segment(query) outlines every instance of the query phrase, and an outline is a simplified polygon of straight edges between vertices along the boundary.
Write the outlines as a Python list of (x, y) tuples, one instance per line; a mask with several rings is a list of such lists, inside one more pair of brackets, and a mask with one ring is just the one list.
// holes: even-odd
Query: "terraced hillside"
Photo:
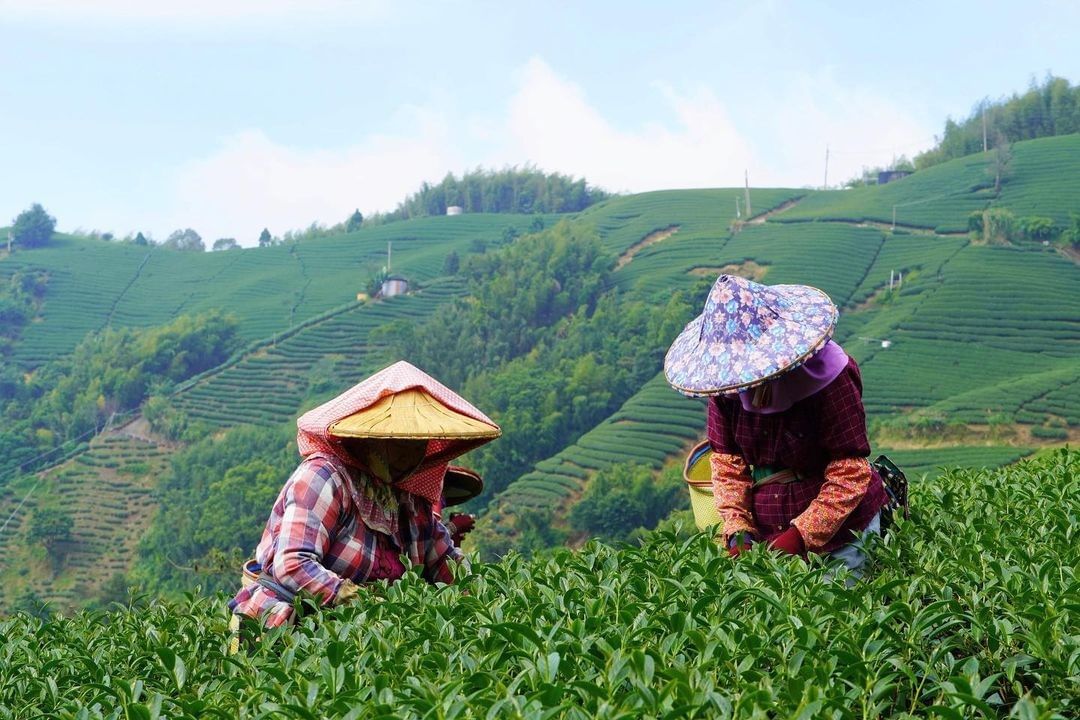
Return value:
[(173, 404), (193, 419), (214, 426), (225, 427), (243, 423), (273, 425), (295, 419), (305, 399), (334, 394), (377, 369), (380, 348), (367, 339), (371, 330), (391, 321), (409, 322), (428, 316), (438, 305), (465, 292), (462, 283), (453, 279), (442, 279), (427, 286), (415, 294), (354, 306), (305, 326), (280, 340), (267, 344), (237, 361), (179, 389), (173, 397)]
[[(725, 272), (743, 273), (770, 283), (806, 283), (825, 289), (842, 308), (836, 337), (861, 364), (875, 447), (885, 448), (917, 476), (943, 465), (972, 466), (1009, 463), (1042, 447), (1080, 440), (1080, 270), (1074, 260), (1051, 247), (974, 245), (962, 231), (970, 211), (993, 204), (1059, 219), (1080, 208), (1063, 187), (1080, 174), (1080, 138), (1057, 138), (1016, 144), (1014, 169), (999, 196), (986, 187), (986, 158), (975, 156), (947, 163), (885, 186), (824, 193), (781, 189), (752, 191), (755, 219), (734, 218), (738, 189), (665, 191), (613, 198), (570, 219), (595, 228), (615, 262), (614, 285), (622, 294), (654, 301)], [(27, 366), (70, 348), (61, 337), (110, 324), (154, 324), (177, 313), (223, 307), (238, 315), (242, 335), (253, 343), (244, 354), (177, 389), (174, 405), (216, 430), (243, 422), (267, 426), (292, 420), (298, 412), (376, 368), (379, 348), (366, 340), (371, 330), (390, 320), (413, 322), (465, 290), (458, 281), (439, 279), (447, 252), (467, 253), (475, 240), (500, 241), (508, 224), (526, 230), (534, 216), (463, 216), (410, 221), (299, 245), (198, 255), (63, 239), (52, 248), (0, 258), (0, 274), (33, 265), (51, 273), (42, 321), (29, 326), (16, 356)], [(511, 533), (515, 511), (553, 508), (562, 516), (595, 472), (617, 462), (636, 461), (655, 468), (674, 461), (703, 434), (702, 404), (669, 390), (658, 374), (611, 416), (553, 456), (529, 467), (495, 500), (480, 524)], [(394, 241), (394, 268), (423, 283), (418, 294), (374, 304), (354, 304), (369, 266), (380, 263), (388, 240)], [(56, 504), (60, 489), (51, 478), (26, 503)], [(35, 586), (45, 591), (44, 551), (30, 549)], [(8, 538), (25, 534), (32, 512), (22, 511), (6, 531)], [(33, 481), (23, 478), (0, 510), (1, 521)], [(898, 207), (898, 230), (890, 231), (892, 206)], [(105, 467), (99, 477), (115, 480), (116, 468)], [(99, 279), (80, 268), (104, 266)], [(93, 493), (79, 498), (93, 514)], [(51, 586), (69, 588), (62, 574)]]
[[(613, 199), (590, 208), (579, 215), (577, 221), (593, 226), (601, 236), (605, 249), (622, 260), (615, 282), (623, 290), (648, 296), (659, 296), (690, 285), (698, 279), (686, 272), (709, 258), (715, 257), (728, 241), (730, 225), (735, 221), (735, 201), (743, 197), (742, 191), (735, 189), (721, 190), (689, 190), (653, 192)], [(764, 212), (800, 195), (801, 190), (765, 189), (752, 191), (752, 204), (757, 211)], [(664, 236), (662, 240), (649, 244), (650, 237), (655, 238), (658, 231)]]
[[(165, 468), (170, 448), (147, 438), (136, 423), (96, 437), (85, 451), (73, 459), (38, 476), (25, 477), (5, 490), (0, 502), (0, 526), (10, 519), (0, 536), (0, 605), (10, 608), (18, 592), (32, 591), (38, 598), (59, 608), (73, 608), (96, 596), (113, 575), (126, 573), (130, 569), (136, 545), (156, 509), (153, 498), (156, 477)], [(28, 544), (25, 538), (35, 520), (35, 512), (43, 508), (56, 508), (71, 516), (70, 538), (58, 544), (55, 559), (39, 544)], [(24, 497), (25, 502), (19, 512), (13, 512)]]
[[(841, 192), (798, 194), (787, 191), (772, 198), (783, 207), (748, 224), (700, 235), (691, 254), (678, 249), (684, 228), (673, 217), (637, 211), (636, 203), (655, 202), (660, 194), (630, 197), (593, 208), (586, 215), (609, 214), (620, 222), (598, 223), (612, 249), (632, 247), (632, 259), (616, 272), (620, 286), (632, 291), (657, 293), (685, 285), (687, 278), (734, 272), (772, 283), (805, 283), (825, 289), (842, 308), (836, 337), (861, 364), (874, 444), (902, 462), (915, 477), (935, 475), (940, 466), (970, 467), (1011, 463), (1040, 447), (1080, 439), (1080, 274), (1075, 261), (1049, 247), (977, 246), (962, 234), (969, 213), (995, 203), (1021, 215), (1034, 212), (1060, 219), (1071, 205), (1080, 211), (1080, 193), (1070, 202), (1058, 188), (1065, 166), (1080, 171), (1080, 137), (1016, 144), (1016, 168), (999, 197), (985, 187), (987, 158), (976, 156), (941, 165), (888, 185)], [(566, 512), (593, 472), (617, 462), (634, 461), (657, 467), (666, 459), (677, 462), (688, 443), (703, 437), (704, 420), (699, 401), (685, 399), (662, 385), (659, 376), (607, 421), (558, 454), (539, 463), (494, 500), (494, 511), (480, 527), (511, 534), (515, 508), (553, 507), (557, 519)], [(643, 406), (653, 409), (634, 426), (635, 437), (615, 441), (611, 433), (620, 416)], [(895, 233), (889, 229), (893, 204), (904, 210)], [(638, 247), (618, 236), (631, 230), (641, 233)], [(1028, 201), (1045, 192), (1055, 210)], [(688, 428), (672, 417), (697, 418)], [(929, 228), (911, 233), (903, 224)]]
[(238, 317), (240, 335), (250, 342), (268, 337), (355, 299), (373, 272), (386, 264), (387, 244), (392, 243), (392, 270), (422, 284), (442, 274), (443, 261), (452, 250), (464, 256), (476, 241), (490, 245), (500, 241), (507, 226), (523, 234), (537, 220), (551, 224), (558, 216), (478, 215), (405, 220), (341, 236), (263, 248), (208, 253), (182, 252), (59, 236), (50, 246), (0, 258), (0, 280), (20, 270), (43, 270), (48, 276), (48, 288), (40, 319), (27, 327), (15, 351), (15, 360), (28, 368), (71, 351), (86, 334), (109, 325), (143, 327), (163, 324), (181, 314), (223, 309)]
[(995, 195), (990, 152), (969, 156), (931, 167), (883, 186), (872, 186), (840, 191), (810, 193), (801, 203), (773, 218), (781, 222), (832, 221), (860, 223), (873, 222), (932, 229), (939, 233), (961, 233), (966, 231), (969, 213), (992, 206), (1009, 208), (1018, 217), (1033, 215), (1048, 217), (1063, 226), (1069, 219), (1069, 213), (1079, 211), (1080, 183), (1076, 178), (1076, 168), (1080, 166), (1080, 134), (1014, 143), (1012, 147), (1013, 156), (1000, 195)]

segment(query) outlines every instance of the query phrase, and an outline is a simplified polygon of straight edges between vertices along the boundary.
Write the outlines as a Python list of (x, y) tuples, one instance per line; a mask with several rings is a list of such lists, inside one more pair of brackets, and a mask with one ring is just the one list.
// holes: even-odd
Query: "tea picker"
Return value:
[(755, 544), (805, 558), (809, 552), (833, 557), (855, 571), (866, 559), (857, 541), (861, 532), (880, 533), (883, 512), (891, 502), (881, 474), (870, 462), (859, 365), (832, 338), (839, 311), (823, 291), (805, 285), (764, 285), (731, 275), (722, 275), (714, 282), (701, 315), (690, 322), (669, 348), (665, 361), (665, 377), (676, 390), (690, 397), (708, 397), (707, 441), (695, 448), (687, 462), (686, 474), (698, 526), (720, 525), (719, 536), (734, 558)]

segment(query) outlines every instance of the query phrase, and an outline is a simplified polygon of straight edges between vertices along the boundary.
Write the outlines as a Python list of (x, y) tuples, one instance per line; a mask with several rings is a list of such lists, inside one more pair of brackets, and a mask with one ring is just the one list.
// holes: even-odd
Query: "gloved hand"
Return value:
[(355, 601), (360, 595), (360, 586), (345, 578), (339, 586), (337, 593), (334, 597), (332, 603), (333, 606), (338, 606)]
[(743, 552), (747, 552), (757, 539), (753, 534), (745, 532), (739, 532), (732, 536), (728, 542), (728, 547), (729, 555), (733, 558), (737, 558)]
[(799, 556), (805, 559), (806, 555), (806, 550), (804, 542), (800, 532), (795, 526), (791, 526), (786, 530), (776, 537), (770, 543), (770, 548), (789, 554)]
[(464, 536), (474, 528), (475, 524), (475, 517), (471, 515), (463, 513), (459, 513), (450, 516), (447, 527), (451, 534), (451, 538), (456, 546), (460, 546)]

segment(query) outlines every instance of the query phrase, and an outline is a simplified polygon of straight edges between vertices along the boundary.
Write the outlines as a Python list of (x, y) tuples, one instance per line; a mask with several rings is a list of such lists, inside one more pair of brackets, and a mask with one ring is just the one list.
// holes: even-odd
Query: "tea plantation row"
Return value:
[(514, 555), (496, 564), (475, 566), (456, 586), (429, 587), (414, 574), (392, 586), (377, 585), (357, 604), (306, 616), (297, 627), (272, 631), (247, 651), (230, 657), (224, 600), (191, 599), (178, 604), (140, 599), (134, 608), (41, 621), (21, 614), (0, 622), (0, 717), (7, 718), (766, 718), (970, 717), (1073, 718), (1080, 712), (1080, 557), (1077, 553), (1080, 453), (1059, 451), (1038, 461), (996, 471), (948, 471), (938, 483), (913, 487), (914, 516), (873, 548), (874, 561), (865, 580), (758, 549), (734, 562), (704, 534), (655, 532), (639, 547), (590, 544), (577, 553), (563, 550), (527, 562)]

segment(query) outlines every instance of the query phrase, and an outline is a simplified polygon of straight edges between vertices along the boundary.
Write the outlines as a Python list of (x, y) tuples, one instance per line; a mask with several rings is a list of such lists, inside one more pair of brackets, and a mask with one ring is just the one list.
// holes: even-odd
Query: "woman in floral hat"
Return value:
[(881, 478), (868, 461), (869, 450), (859, 367), (831, 338), (839, 312), (826, 294), (815, 288), (798, 285), (765, 286), (730, 274), (716, 280), (701, 316), (691, 322), (670, 347), (665, 360), (665, 374), (672, 387), (689, 396), (709, 396), (707, 430), (711, 451), (711, 473), (714, 499), (723, 524), (722, 536), (733, 557), (755, 543), (805, 558), (808, 553), (831, 554), (855, 570), (865, 559), (854, 543), (858, 533), (880, 530), (880, 512), (888, 500)]
[(400, 559), (403, 554), (412, 565), (424, 567), (424, 577), (431, 582), (452, 582), (448, 562), (464, 559), (432, 508), (441, 501), (444, 477), (450, 460), (501, 435), (500, 429), (487, 416), (433, 378), (408, 363), (400, 361), (298, 419), (298, 448), (304, 459), (284, 485), (274, 505), (252, 564), (246, 568), (248, 581), (229, 604), (234, 614), (261, 619), (267, 627), (281, 625), (293, 616), (292, 598), (302, 590), (325, 605), (338, 605), (357, 598), (362, 583), (400, 578), (407, 569)]

